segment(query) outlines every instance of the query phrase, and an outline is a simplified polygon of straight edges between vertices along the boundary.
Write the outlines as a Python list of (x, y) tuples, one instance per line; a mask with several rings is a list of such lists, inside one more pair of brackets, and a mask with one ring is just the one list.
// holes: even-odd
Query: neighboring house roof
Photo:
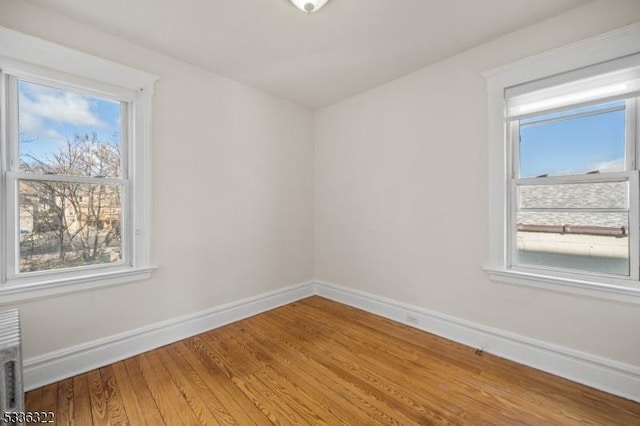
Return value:
[[(627, 208), (628, 184), (624, 182), (612, 182), (602, 183), (565, 184), (559, 185), (532, 185), (520, 187), (520, 209), (536, 209), (532, 211), (518, 211), (517, 224), (527, 225), (572, 226), (617, 228), (628, 227), (628, 214), (624, 212), (564, 212), (544, 209), (600, 208)], [(540, 229), (536, 231), (531, 228), (530, 232), (545, 232)]]

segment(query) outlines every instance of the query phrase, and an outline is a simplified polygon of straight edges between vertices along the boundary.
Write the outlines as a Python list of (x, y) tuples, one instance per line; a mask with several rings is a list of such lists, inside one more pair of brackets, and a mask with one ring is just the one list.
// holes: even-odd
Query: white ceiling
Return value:
[(381, 84), (507, 33), (586, 3), (589, 0), (330, 0), (324, 8), (310, 15), (303, 13), (285, 0), (27, 0), (32, 3), (71, 17), (139, 44), (236, 80), (313, 109), (322, 107)]

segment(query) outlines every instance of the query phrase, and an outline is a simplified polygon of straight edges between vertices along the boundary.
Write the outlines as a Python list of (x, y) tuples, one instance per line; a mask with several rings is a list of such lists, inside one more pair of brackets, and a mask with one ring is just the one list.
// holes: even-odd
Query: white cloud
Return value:
[(565, 175), (582, 174), (598, 170), (600, 173), (609, 172), (623, 171), (625, 168), (625, 163), (624, 158), (619, 158), (612, 160), (608, 161), (604, 161), (593, 163), (588, 163), (585, 167), (570, 169), (566, 169), (552, 174), (557, 175)]
[(600, 162), (594, 165), (592, 170), (598, 170), (602, 172), (620, 171), (624, 170), (625, 166), (624, 158), (620, 158), (613, 160), (604, 162)]
[(60, 125), (83, 126), (101, 128), (108, 127), (105, 123), (91, 111), (91, 98), (66, 91), (55, 89), (33, 84), (21, 84), (19, 100), (20, 104), (19, 110), (20, 114), (20, 131), (35, 136), (41, 136), (52, 139), (65, 139), (57, 130), (50, 128), (45, 128), (44, 120), (49, 120)]

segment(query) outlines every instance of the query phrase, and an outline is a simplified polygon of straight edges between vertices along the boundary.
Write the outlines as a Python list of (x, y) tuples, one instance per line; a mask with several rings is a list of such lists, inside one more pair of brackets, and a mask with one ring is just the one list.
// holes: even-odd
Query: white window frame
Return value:
[[(0, 305), (116, 285), (149, 278), (154, 267), (150, 259), (151, 158), (151, 103), (156, 76), (11, 30), (0, 26), (0, 168), (1, 173), (0, 188), (0, 283)], [(100, 178), (100, 183), (118, 183), (124, 188), (123, 237), (124, 260), (116, 265), (98, 265), (22, 274), (16, 273), (16, 226), (17, 180), (25, 176), (9, 163), (16, 158), (17, 128), (16, 93), (8, 93), (15, 79), (20, 79), (76, 92), (126, 102), (127, 135), (123, 135), (122, 161), (123, 179)], [(95, 183), (92, 178), (74, 178), (73, 181), (84, 180), (88, 183)], [(67, 177), (55, 176), (53, 180), (64, 181)]]
[[(519, 178), (519, 145), (520, 127), (517, 119), (507, 123), (507, 144), (510, 175), (509, 180), (510, 192), (508, 196), (508, 202), (510, 206), (508, 236), (508, 267), (515, 271), (534, 273), (548, 270), (550, 274), (563, 273), (561, 269), (552, 267), (547, 268), (518, 264), (516, 239), (517, 231), (517, 190), (519, 185), (528, 186), (591, 183), (628, 182), (628, 203), (626, 209), (571, 209), (571, 211), (591, 212), (600, 211), (626, 211), (629, 215), (628, 230), (629, 252), (629, 278), (637, 282), (640, 278), (640, 243), (639, 226), (640, 202), (638, 186), (638, 172), (635, 168), (636, 158), (636, 98), (625, 100), (626, 130), (625, 151), (625, 171), (592, 174), (523, 178)], [(620, 279), (621, 275), (616, 275), (604, 273), (569, 271), (573, 274), (600, 277), (604, 280), (615, 279)]]
[[(514, 130), (509, 127), (506, 117), (507, 111), (506, 93), (508, 89), (525, 85), (530, 89), (540, 82), (547, 85), (551, 81), (565, 82), (568, 74), (577, 80), (584, 69), (585, 74), (601, 67), (604, 74), (612, 62), (619, 67), (621, 63), (638, 64), (640, 49), (640, 24), (635, 24), (587, 40), (571, 44), (509, 65), (484, 72), (488, 88), (490, 166), (489, 170), (490, 196), (490, 247), (489, 264), (485, 269), (492, 281), (502, 283), (540, 288), (553, 291), (640, 304), (640, 283), (636, 272), (630, 278), (525, 267), (511, 267), (512, 248), (510, 237), (514, 227), (511, 219), (513, 190), (512, 186), (513, 158), (510, 141)], [(638, 239), (639, 230), (638, 217), (630, 218), (630, 233)], [(617, 177), (637, 182), (639, 172), (630, 170)], [(635, 197), (634, 202), (638, 202), (637, 184), (630, 183), (630, 198)], [(640, 121), (632, 120), (636, 135), (640, 134)], [(631, 251), (637, 258), (639, 242), (635, 240)], [(630, 263), (637, 269), (639, 260), (633, 258)], [(638, 162), (636, 151), (632, 161)], [(633, 101), (631, 106), (634, 111), (636, 106)], [(636, 147), (640, 141), (635, 141)]]

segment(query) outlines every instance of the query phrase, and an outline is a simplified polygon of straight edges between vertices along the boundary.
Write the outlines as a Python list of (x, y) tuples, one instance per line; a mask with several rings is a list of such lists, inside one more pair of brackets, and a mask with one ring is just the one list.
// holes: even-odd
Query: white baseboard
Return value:
[[(640, 368), (626, 364), (493, 328), (484, 326), (461, 319), (445, 315), (422, 308), (322, 281), (316, 281), (315, 290), (317, 295), (372, 313), (475, 348), (480, 348), (489, 353), (616, 395), (640, 402)], [(407, 320), (409, 315), (412, 321)]]
[(27, 391), (92, 370), (130, 357), (222, 326), (313, 295), (314, 291), (314, 282), (307, 282), (220, 306), (207, 310), (161, 322), (127, 332), (24, 360), (23, 384)]
[[(185, 316), (165, 321), (124, 333), (24, 360), (24, 389), (29, 390), (104, 366), (139, 354), (305, 298), (315, 294), (440, 336), (561, 377), (640, 402), (640, 368), (478, 324), (386, 298), (321, 281), (303, 283)], [(412, 317), (413, 322), (407, 320), (408, 316)]]

